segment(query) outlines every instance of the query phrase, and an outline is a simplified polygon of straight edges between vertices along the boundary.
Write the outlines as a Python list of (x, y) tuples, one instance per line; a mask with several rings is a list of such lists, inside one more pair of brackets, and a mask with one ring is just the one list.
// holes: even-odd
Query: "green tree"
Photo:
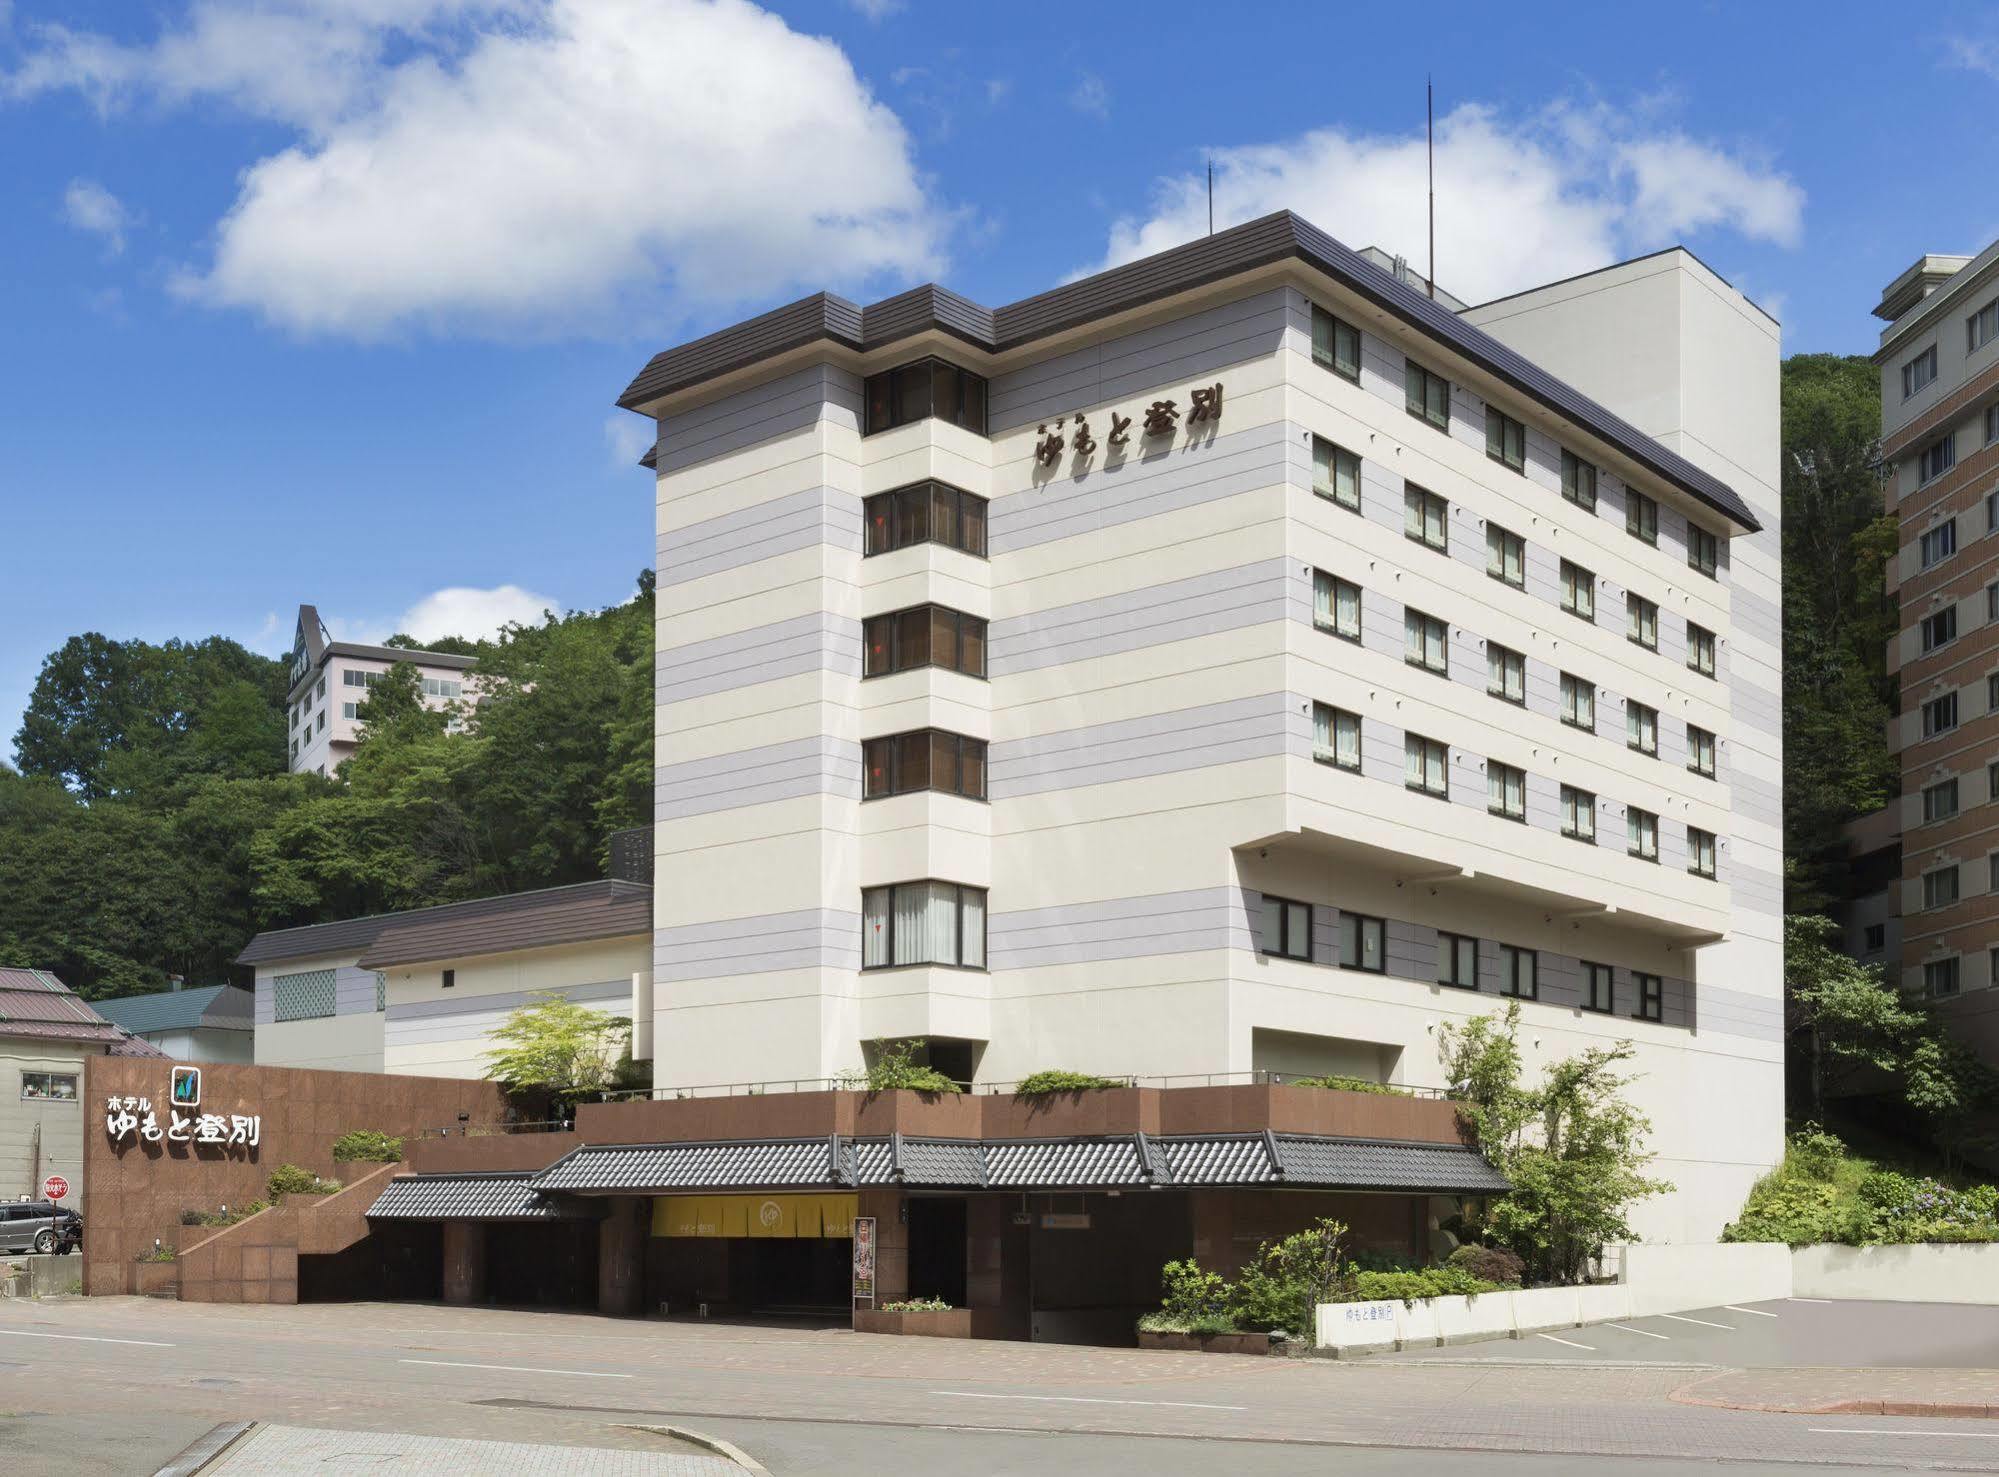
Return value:
[(568, 1103), (606, 1089), (612, 1082), (629, 1039), (630, 1021), (550, 993), (514, 1010), (493, 1033), (496, 1049), (486, 1054), (488, 1078), (500, 1083), (513, 1095)]
[(1486, 1235), (1517, 1252), (1541, 1278), (1561, 1282), (1580, 1281), (1590, 1260), (1609, 1242), (1633, 1239), (1626, 1212), (1633, 1202), (1672, 1187), (1641, 1172), (1652, 1156), (1643, 1146), (1651, 1124), (1622, 1095), (1632, 1078), (1618, 1069), (1636, 1052), (1630, 1041), (1589, 1048), (1549, 1066), (1539, 1087), (1523, 1086), (1517, 1036), (1521, 1008), (1514, 1001), (1502, 1012), (1441, 1028), (1439, 1049), (1446, 1075), (1474, 1123), (1482, 1151), (1514, 1188), (1484, 1209), (1482, 1225)]

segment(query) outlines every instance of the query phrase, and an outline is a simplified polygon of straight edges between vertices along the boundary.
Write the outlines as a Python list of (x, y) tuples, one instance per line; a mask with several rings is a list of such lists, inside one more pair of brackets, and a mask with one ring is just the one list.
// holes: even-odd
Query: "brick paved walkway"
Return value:
[(1811, 1414), (1845, 1413), (1960, 1418), (1999, 1418), (1999, 1370), (1929, 1369), (1802, 1368), (1783, 1369), (1728, 1370), (1693, 1381), (1671, 1393), (1678, 1403), (1757, 1411)]
[(202, 1468), (203, 1477), (254, 1477), (332, 1469), (376, 1468), (395, 1472), (400, 1477), (743, 1477), (744, 1469), (716, 1455), (645, 1452), (269, 1425), (261, 1425), (226, 1451), (221, 1459)]

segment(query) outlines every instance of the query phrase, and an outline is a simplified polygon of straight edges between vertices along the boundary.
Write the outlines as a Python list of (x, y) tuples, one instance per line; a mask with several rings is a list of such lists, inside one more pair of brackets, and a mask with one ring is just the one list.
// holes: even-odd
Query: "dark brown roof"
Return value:
[(617, 402), (630, 409), (815, 342), (831, 342), (862, 353), (935, 329), (987, 352), (1003, 353), (1064, 331), (1281, 261), (1298, 260), (1330, 277), (1411, 328), (1463, 357), (1525, 397), (1597, 436), (1668, 482), (1753, 533), (1762, 526), (1731, 488), (1443, 306), (1289, 211), (1276, 213), (994, 310), (931, 284), (864, 308), (824, 292), (653, 356)]
[(652, 931), (650, 886), (629, 881), (610, 879), (258, 934), (236, 958), (240, 965), (300, 959), (354, 956), (367, 968), (646, 933)]

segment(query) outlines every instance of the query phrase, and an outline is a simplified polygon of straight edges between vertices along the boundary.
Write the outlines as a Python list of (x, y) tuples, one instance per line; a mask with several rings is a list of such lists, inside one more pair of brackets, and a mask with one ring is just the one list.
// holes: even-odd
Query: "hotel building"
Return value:
[(361, 725), (357, 710), (371, 686), (397, 662), (416, 665), (425, 705), (440, 709), (460, 700), (476, 700), (476, 680), (466, 676), (476, 659), (462, 655), (332, 640), (314, 605), (300, 605), (291, 655), (287, 710), (289, 771), (331, 775), (353, 752), (359, 741)]

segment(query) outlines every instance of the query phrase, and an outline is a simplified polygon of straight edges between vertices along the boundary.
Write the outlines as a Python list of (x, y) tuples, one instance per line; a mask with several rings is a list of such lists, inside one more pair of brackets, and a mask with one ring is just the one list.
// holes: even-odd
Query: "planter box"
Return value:
[(871, 1309), (856, 1309), (853, 1318), (854, 1331), (915, 1336), (967, 1339), (973, 1337), (973, 1310), (959, 1308), (950, 1310), (894, 1312)]
[(1211, 1353), (1266, 1356), (1271, 1354), (1281, 1345), (1272, 1334), (1261, 1332), (1247, 1332), (1208, 1334), (1141, 1331), (1136, 1335), (1141, 1349), (1192, 1351)]
[(177, 1261), (162, 1262), (140, 1262), (133, 1265), (131, 1284), (134, 1295), (177, 1299), (179, 1295), (180, 1269)]

